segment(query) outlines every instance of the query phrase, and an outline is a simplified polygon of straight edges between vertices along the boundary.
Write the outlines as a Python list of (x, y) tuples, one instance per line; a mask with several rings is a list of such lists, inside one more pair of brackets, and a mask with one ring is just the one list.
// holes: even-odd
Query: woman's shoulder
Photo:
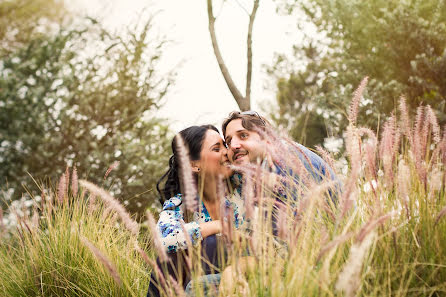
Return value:
[(174, 210), (182, 204), (182, 196), (181, 194), (177, 194), (164, 202), (163, 206), (163, 210)]

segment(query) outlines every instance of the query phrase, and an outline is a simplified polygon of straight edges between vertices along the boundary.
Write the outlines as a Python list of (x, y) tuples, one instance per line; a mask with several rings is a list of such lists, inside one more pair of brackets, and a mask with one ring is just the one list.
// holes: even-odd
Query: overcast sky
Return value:
[[(102, 19), (107, 26), (118, 29), (128, 24), (146, 7), (148, 12), (160, 10), (155, 23), (156, 29), (173, 41), (164, 55), (164, 71), (176, 67), (177, 74), (175, 82), (159, 115), (170, 118), (174, 130), (179, 130), (193, 124), (211, 123), (220, 126), (221, 121), (230, 112), (238, 108), (221, 74), (213, 52), (208, 29), (207, 7), (205, 0), (158, 0), (154, 1), (130, 0), (75, 0), (75, 6), (79, 11)], [(292, 45), (302, 38), (296, 28), (296, 20), (288, 16), (280, 16), (276, 14), (276, 7), (272, 0), (261, 0), (255, 21), (253, 35), (253, 61), (252, 108), (259, 110), (259, 105), (266, 101), (272, 102), (274, 98), (274, 91), (265, 89), (265, 83), (268, 78), (262, 64), (272, 65), (274, 52), (286, 53), (290, 52)], [(239, 4), (249, 9), (252, 1), (246, 0), (228, 0), (220, 11), (220, 4), (215, 7), (219, 13), (216, 24), (217, 36), (222, 54), (232, 76), (240, 91), (244, 94), (246, 71), (246, 37), (248, 17)]]

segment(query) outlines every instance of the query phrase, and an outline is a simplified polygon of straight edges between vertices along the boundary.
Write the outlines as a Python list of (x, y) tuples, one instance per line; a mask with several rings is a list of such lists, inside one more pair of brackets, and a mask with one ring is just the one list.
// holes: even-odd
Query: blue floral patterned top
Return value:
[[(182, 208), (182, 194), (177, 194), (177, 195), (164, 202), (163, 209), (161, 212), (157, 225), (157, 229), (160, 235), (163, 246), (166, 248), (167, 252), (171, 253), (176, 252), (181, 249), (187, 249), (187, 244), (186, 235), (190, 238), (192, 245), (195, 245), (203, 239), (201, 233), (199, 224), (211, 221), (212, 220), (202, 200), (198, 211), (194, 212), (192, 222), (185, 223)], [(234, 194), (229, 197), (231, 198), (225, 198), (225, 202), (226, 209), (232, 208), (234, 215), (234, 225), (237, 229), (244, 221), (243, 210), (243, 203), (239, 195)]]

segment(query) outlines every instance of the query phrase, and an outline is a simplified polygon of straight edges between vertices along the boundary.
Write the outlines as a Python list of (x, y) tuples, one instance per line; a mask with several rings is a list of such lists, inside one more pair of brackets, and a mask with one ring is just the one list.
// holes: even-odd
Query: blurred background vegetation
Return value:
[[(166, 167), (172, 133), (167, 120), (156, 115), (175, 81), (174, 69), (166, 74), (161, 71), (163, 52), (169, 45), (169, 41), (154, 32), (155, 15), (149, 12), (134, 20), (131, 26), (119, 33), (110, 31), (98, 20), (76, 15), (69, 11), (62, 0), (17, 0), (0, 2), (0, 186), (3, 206), (21, 198), (27, 192), (37, 196), (41, 193), (32, 178), (47, 186), (65, 171), (66, 166), (77, 167), (80, 176), (109, 189), (120, 198), (131, 212), (141, 214), (158, 199), (154, 185)], [(294, 0), (276, 0), (277, 11), (283, 15), (296, 16), (296, 29), (306, 34), (303, 42), (296, 42), (291, 56), (280, 53), (265, 67), (269, 75), (269, 84), (275, 86), (276, 98), (267, 112), (277, 126), (285, 128), (295, 140), (310, 147), (321, 144), (333, 152), (343, 153), (342, 134), (348, 123), (345, 113), (354, 89), (365, 75), (371, 78), (361, 103), (358, 124), (377, 129), (396, 108), (399, 97), (404, 94), (412, 115), (421, 103), (432, 105), (441, 125), (446, 125), (446, 3), (441, 0), (410, 1)], [(108, 167), (116, 161), (120, 164), (107, 179), (103, 178)], [(337, 148), (329, 147), (332, 142), (337, 143)]]
[[(370, 80), (362, 103), (358, 122), (375, 130), (397, 106), (400, 95), (405, 95), (412, 115), (421, 103), (430, 105), (436, 112), (441, 125), (446, 124), (446, 4), (443, 0), (410, 1), (388, 0), (365, 1), (349, 0), (307, 0), (277, 0), (278, 10), (284, 14), (295, 14), (297, 20), (296, 29), (305, 32), (318, 32), (306, 35), (305, 42), (294, 45), (292, 58), (278, 53), (274, 62), (268, 69), (272, 79), (277, 81), (277, 108), (271, 115), (275, 122), (288, 130), (293, 138), (311, 147), (317, 144), (322, 144), (327, 137), (339, 138), (348, 123), (345, 115), (352, 93), (363, 77), (369, 76)], [(303, 24), (308, 25), (314, 30), (303, 30)]]
[[(0, 2), (0, 58), (0, 183), (6, 203), (22, 198), (24, 192), (35, 195), (41, 194), (33, 179), (48, 186), (49, 180), (56, 181), (67, 165), (71, 167), (76, 166), (81, 178), (86, 178), (109, 189), (120, 197), (132, 213), (142, 213), (157, 196), (153, 186), (166, 167), (171, 137), (166, 120), (156, 116), (156, 111), (163, 103), (163, 99), (173, 81), (173, 73), (159, 75), (157, 66), (167, 42), (152, 33), (153, 16), (142, 17), (120, 35), (110, 32), (94, 19), (70, 16), (62, 1), (46, 1), (22, 0)], [(116, 161), (121, 162), (105, 182), (104, 175), (108, 167)]]

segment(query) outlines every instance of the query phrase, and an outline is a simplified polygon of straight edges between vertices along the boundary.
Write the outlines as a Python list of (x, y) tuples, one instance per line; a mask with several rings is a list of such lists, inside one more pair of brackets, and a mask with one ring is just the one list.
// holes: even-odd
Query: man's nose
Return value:
[(240, 146), (240, 141), (239, 143), (238, 139), (234, 139), (234, 137), (231, 142), (229, 147), (233, 150), (238, 149), (242, 146)]

